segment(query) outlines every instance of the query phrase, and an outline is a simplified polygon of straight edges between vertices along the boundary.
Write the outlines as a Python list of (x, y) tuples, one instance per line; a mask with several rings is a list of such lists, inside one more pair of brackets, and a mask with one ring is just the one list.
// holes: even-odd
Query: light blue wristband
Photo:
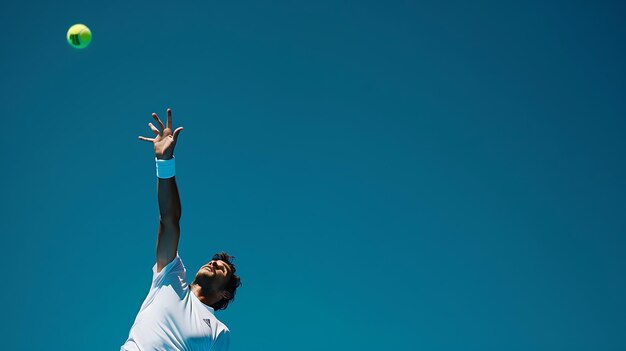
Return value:
[(167, 160), (159, 159), (155, 157), (156, 163), (156, 167), (157, 177), (163, 179), (171, 178), (175, 176), (175, 160), (173, 156), (172, 159)]

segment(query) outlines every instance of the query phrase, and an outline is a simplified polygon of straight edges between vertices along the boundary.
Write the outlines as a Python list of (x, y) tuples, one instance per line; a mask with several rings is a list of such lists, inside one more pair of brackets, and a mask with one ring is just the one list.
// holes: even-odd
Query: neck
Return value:
[(203, 304), (210, 306), (217, 302), (221, 300), (221, 297), (216, 292), (212, 292), (208, 291), (202, 287), (199, 283), (195, 282), (190, 285), (190, 289)]

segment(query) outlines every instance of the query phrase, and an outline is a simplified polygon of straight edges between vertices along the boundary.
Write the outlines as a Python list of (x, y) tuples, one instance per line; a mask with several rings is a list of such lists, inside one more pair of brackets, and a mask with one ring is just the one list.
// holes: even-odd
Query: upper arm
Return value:
[(157, 268), (157, 272), (159, 272), (176, 257), (178, 249), (178, 245), (180, 234), (179, 220), (169, 220), (161, 219), (159, 224), (156, 254)]

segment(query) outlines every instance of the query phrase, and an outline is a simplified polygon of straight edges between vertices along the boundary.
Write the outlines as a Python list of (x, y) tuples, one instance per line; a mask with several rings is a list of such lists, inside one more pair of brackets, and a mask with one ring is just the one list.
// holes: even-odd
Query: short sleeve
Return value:
[(175, 258), (162, 269), (161, 272), (157, 272), (157, 264), (155, 263), (152, 269), (153, 273), (152, 282), (152, 287), (154, 288), (159, 287), (165, 285), (181, 285), (181, 287), (186, 288), (186, 270), (183, 263), (181, 259), (177, 253)]
[(223, 330), (218, 336), (218, 337), (212, 345), (210, 349), (210, 351), (228, 351), (230, 346), (230, 332), (227, 330)]

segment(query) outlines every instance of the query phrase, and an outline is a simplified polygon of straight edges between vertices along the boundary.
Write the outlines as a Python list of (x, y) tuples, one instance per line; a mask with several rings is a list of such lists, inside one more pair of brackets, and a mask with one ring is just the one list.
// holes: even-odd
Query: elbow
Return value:
[(177, 224), (180, 222), (181, 214), (179, 213), (173, 213), (171, 214), (165, 214), (160, 216), (160, 222), (164, 224)]

